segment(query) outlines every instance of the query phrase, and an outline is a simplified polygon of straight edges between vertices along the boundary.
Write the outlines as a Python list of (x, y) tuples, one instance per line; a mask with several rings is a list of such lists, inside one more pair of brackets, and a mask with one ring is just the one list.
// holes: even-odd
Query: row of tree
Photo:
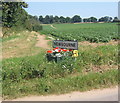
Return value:
[(49, 15), (51, 16), (47, 15), (45, 17), (41, 16), (40, 15), (38, 19), (37, 15), (36, 17), (40, 22), (44, 24), (59, 23), (70, 23), (85, 22), (118, 22), (119, 21), (117, 17), (115, 17), (113, 18), (108, 16), (102, 17), (98, 19), (96, 17), (84, 18), (83, 19), (78, 15), (73, 16), (72, 18), (68, 17), (62, 17), (64, 16), (57, 17), (59, 16), (55, 16)]
[[(24, 2), (0, 2), (0, 10), (2, 10), (2, 14), (0, 11), (0, 20), (2, 19), (3, 32), (4, 36), (6, 31), (8, 32), (8, 29), (14, 28), (15, 31), (20, 30), (18, 29), (24, 30), (22, 29), (26, 29), (30, 31), (38, 31), (42, 29), (42, 27), (40, 23), (46, 24), (57, 23), (69, 23), (86, 22), (117, 22), (119, 21), (117, 17), (115, 17), (113, 18), (108, 16), (102, 17), (99, 19), (98, 19), (94, 17), (86, 18), (82, 19), (79, 15), (76, 15), (70, 18), (71, 17), (62, 17), (64, 16), (57, 17), (59, 16), (46, 15), (45, 17), (41, 16), (38, 16), (40, 17), (30, 15), (23, 9), (28, 7), (28, 4)], [(1, 21), (0, 23), (1, 25)]]
[(2, 2), (2, 19), (3, 33), (5, 37), (6, 34), (4, 33), (8, 32), (8, 29), (12, 29), (16, 31), (19, 30), (27, 29), (31, 31), (37, 31), (42, 29), (42, 26), (40, 25), (40, 21), (36, 19), (36, 17), (30, 15), (23, 9), (28, 7), (28, 4), (24, 2)]

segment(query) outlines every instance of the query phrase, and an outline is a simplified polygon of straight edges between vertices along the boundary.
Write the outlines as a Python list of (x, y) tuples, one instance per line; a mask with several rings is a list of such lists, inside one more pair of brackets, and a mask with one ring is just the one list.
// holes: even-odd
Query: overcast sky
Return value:
[(83, 18), (94, 16), (98, 18), (102, 17), (103, 16), (109, 16), (113, 17), (118, 16), (118, 2), (27, 2), (29, 6), (26, 10), (29, 14), (38, 16), (43, 15), (41, 16), (50, 15), (56, 16), (54, 15), (61, 16), (66, 16), (64, 17), (68, 16), (71, 17), (75, 15), (79, 15)]

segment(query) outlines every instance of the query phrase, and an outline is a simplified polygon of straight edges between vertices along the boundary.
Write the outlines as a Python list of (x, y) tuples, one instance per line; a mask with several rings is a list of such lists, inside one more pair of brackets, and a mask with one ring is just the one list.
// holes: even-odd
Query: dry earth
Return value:
[(46, 36), (44, 35), (38, 35), (38, 37), (37, 42), (35, 46), (38, 47), (40, 47), (45, 49), (49, 49), (51, 47), (47, 44), (49, 43), (47, 42), (51, 40), (45, 40)]
[(117, 45), (119, 41), (115, 41), (113, 40), (107, 43), (91, 43), (87, 41), (80, 42), (77, 44), (85, 46), (90, 46), (94, 47), (106, 45)]

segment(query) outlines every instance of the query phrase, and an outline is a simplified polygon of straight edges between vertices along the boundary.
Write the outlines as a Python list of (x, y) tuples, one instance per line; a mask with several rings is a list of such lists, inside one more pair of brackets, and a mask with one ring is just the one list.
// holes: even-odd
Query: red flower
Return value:
[(59, 47), (54, 48), (57, 49), (59, 49)]
[(66, 49), (62, 49), (60, 50), (66, 52), (68, 50)]
[(67, 52), (67, 50), (65, 49), (62, 51)]
[(48, 49), (47, 53), (53, 53), (53, 51), (49, 50)]
[(58, 52), (61, 52), (61, 50), (58, 50)]
[(72, 51), (72, 49), (68, 50), (71, 51)]

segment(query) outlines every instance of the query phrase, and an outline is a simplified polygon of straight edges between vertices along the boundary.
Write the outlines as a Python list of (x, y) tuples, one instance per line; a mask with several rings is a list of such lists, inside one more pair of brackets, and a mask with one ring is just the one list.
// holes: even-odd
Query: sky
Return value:
[(68, 17), (66, 16), (73, 17), (75, 15), (80, 15), (80, 17), (85, 18), (87, 18), (93, 16), (98, 18), (106, 16), (110, 16), (113, 17), (118, 16), (118, 2), (27, 2), (29, 6), (25, 10), (30, 14), (34, 16), (38, 16), (42, 15), (43, 17), (47, 15), (51, 15), (56, 16), (54, 15), (61, 16)]

